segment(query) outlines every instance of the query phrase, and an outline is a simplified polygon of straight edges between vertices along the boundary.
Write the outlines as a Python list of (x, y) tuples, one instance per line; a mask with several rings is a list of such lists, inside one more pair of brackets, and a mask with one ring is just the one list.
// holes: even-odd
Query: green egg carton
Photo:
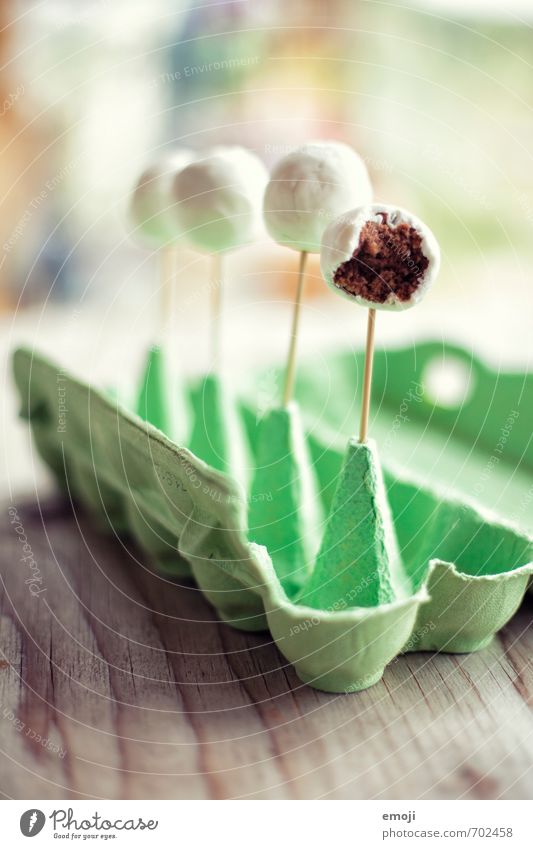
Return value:
[[(25, 417), (30, 421), (36, 446), (62, 486), (106, 528), (132, 536), (159, 571), (178, 580), (192, 577), (224, 622), (245, 630), (269, 629), (280, 651), (307, 685), (333, 692), (354, 692), (376, 684), (390, 660), (403, 651), (469, 652), (485, 647), (518, 608), (533, 574), (533, 541), (528, 523), (533, 494), (528, 473), (533, 464), (527, 411), (531, 409), (532, 376), (496, 374), (461, 349), (429, 342), (412, 349), (379, 352), (376, 356), (371, 429), (384, 457), (381, 463), (374, 440), (362, 445), (349, 435), (356, 413), (349, 404), (362, 371), (362, 354), (347, 353), (302, 367), (296, 393), (299, 403), (258, 415), (250, 398), (237, 404), (221, 380), (211, 374), (179, 394), (164, 375), (160, 350), (150, 351), (135, 413), (127, 410), (117, 400), (71, 376), (46, 359), (22, 348), (14, 354), (14, 371)], [(431, 389), (436, 366), (460, 364), (468, 379), (444, 405), (437, 403)], [(187, 414), (178, 396), (188, 398), (190, 424), (184, 447), (157, 429), (172, 421), (173, 434), (186, 430), (174, 421)], [(57, 373), (69, 413), (58, 425)], [(326, 387), (334, 387), (325, 406)]]

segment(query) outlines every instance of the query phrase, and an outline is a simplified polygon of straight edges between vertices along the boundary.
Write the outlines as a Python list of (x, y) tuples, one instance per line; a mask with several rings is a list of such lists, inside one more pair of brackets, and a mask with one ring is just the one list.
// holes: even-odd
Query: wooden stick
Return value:
[(222, 300), (222, 293), (224, 266), (223, 255), (219, 253), (213, 254), (212, 277), (210, 290), (211, 310), (211, 358), (212, 370), (215, 371), (220, 367), (221, 347)]
[(363, 389), (359, 439), (359, 443), (365, 443), (367, 439), (372, 377), (374, 346), (374, 338), (376, 309), (369, 309), (368, 316), (367, 333), (365, 359)]
[(290, 342), (286, 370), (285, 383), (283, 395), (283, 406), (286, 407), (291, 400), (293, 392), (295, 375), (296, 355), (297, 340), (302, 296), (305, 277), (305, 271), (307, 256), (307, 251), (302, 251), (300, 255), (300, 259), (298, 275), (297, 288), (294, 304)]
[(176, 271), (176, 247), (173, 245), (166, 245), (159, 250), (160, 282), (160, 306), (159, 329), (159, 336), (163, 337), (166, 331), (170, 331), (172, 327), (174, 312), (175, 277)]

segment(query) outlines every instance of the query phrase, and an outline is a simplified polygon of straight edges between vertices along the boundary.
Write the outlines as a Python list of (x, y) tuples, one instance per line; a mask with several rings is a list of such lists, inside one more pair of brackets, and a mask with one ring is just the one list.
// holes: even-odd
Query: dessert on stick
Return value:
[(180, 233), (172, 208), (173, 202), (171, 191), (173, 180), (178, 173), (193, 160), (193, 152), (179, 148), (153, 162), (144, 169), (137, 181), (130, 202), (130, 217), (135, 229), (135, 235), (145, 244), (158, 252), (160, 269), (160, 299), (159, 332), (162, 336), (165, 327), (170, 324), (173, 310), (173, 287), (176, 269), (176, 251)]
[(348, 208), (370, 202), (372, 195), (372, 189), (365, 163), (359, 155), (348, 145), (333, 141), (318, 141), (305, 144), (281, 159), (274, 168), (265, 193), (264, 214), (267, 230), (275, 241), (300, 252), (298, 277), (293, 310), (292, 325), (283, 394), (283, 405), (287, 405), (292, 396), (295, 374), (296, 349), (307, 254), (320, 252), (323, 232), (326, 223)]
[(195, 250), (212, 255), (213, 261), (213, 274), (210, 282), (211, 300), (211, 361), (213, 370), (220, 366), (221, 346), (221, 310), (224, 269), (224, 258), (227, 253), (254, 241), (260, 233), (262, 224), (261, 213), (261, 203), (268, 175), (265, 166), (255, 154), (240, 146), (218, 146), (176, 174), (172, 188), (175, 204), (175, 215), (186, 240)]
[[(191, 393), (193, 422), (187, 445), (190, 451), (210, 467), (229, 475), (238, 486), (244, 506), (249, 467), (246, 439), (233, 395), (226, 382), (222, 361), (222, 299), (226, 254), (253, 241), (262, 229), (261, 207), (267, 172), (262, 162), (254, 153), (237, 146), (213, 148), (177, 175), (172, 186), (176, 219), (189, 246), (211, 256), (212, 270), (209, 282), (210, 304), (210, 369)], [(195, 580), (213, 604), (223, 605), (225, 618), (237, 627), (264, 628), (266, 624), (258, 595), (247, 589), (237, 580), (227, 576), (213, 560), (217, 534), (201, 514), (192, 518), (180, 542), (181, 550), (192, 564)], [(194, 552), (198, 536), (213, 540), (209, 558), (195, 558)]]
[(324, 224), (350, 204), (369, 202), (372, 192), (364, 161), (349, 146), (336, 142), (316, 142), (304, 145), (283, 158), (274, 168), (265, 193), (264, 206), (265, 223), (270, 234), (278, 243), (300, 252), (299, 266), (281, 405), (269, 411), (260, 421), (257, 436), (257, 465), (252, 484), (248, 521), (251, 539), (267, 547), (279, 578), (286, 592), (294, 597), (310, 574), (320, 540), (322, 517), (315, 477), (298, 408), (292, 400), (295, 377), (297, 341), (307, 257), (310, 252), (319, 253)]
[(321, 254), (321, 267), (326, 283), (342, 296), (368, 307), (369, 311), (359, 438), (350, 439), (340, 472), (325, 532), (312, 576), (304, 588), (299, 600), (311, 606), (337, 605), (352, 606), (375, 606), (405, 598), (411, 592), (411, 585), (402, 563), (375, 442), (368, 439), (368, 421), (370, 400), (375, 319), (376, 309), (405, 309), (418, 303), (434, 281), (439, 268), (439, 249), (435, 237), (423, 223), (406, 211), (390, 206), (374, 204), (353, 209), (339, 217), (325, 229)]
[(186, 420), (185, 403), (177, 379), (170, 379), (170, 369), (163, 346), (173, 338), (174, 293), (176, 270), (176, 252), (181, 233), (172, 212), (173, 202), (171, 188), (176, 174), (192, 160), (193, 154), (189, 150), (179, 148), (151, 163), (141, 174), (133, 191), (130, 202), (130, 218), (135, 227), (135, 234), (143, 243), (156, 251), (158, 255), (160, 272), (159, 283), (159, 305), (156, 337), (147, 354), (136, 404), (136, 413), (172, 438), (180, 440), (185, 435), (181, 428)]
[(212, 257), (212, 278), (209, 284), (211, 305), (210, 338), (210, 369), (193, 393), (194, 422), (189, 441), (189, 448), (216, 469), (230, 474), (242, 484), (246, 479), (245, 442), (237, 416), (235, 405), (221, 376), (222, 346), (222, 295), (224, 284), (226, 254), (252, 242), (259, 235), (262, 225), (262, 199), (268, 175), (265, 166), (255, 154), (239, 146), (222, 146), (214, 148), (179, 172), (173, 181), (172, 192), (175, 204), (174, 211), (179, 228), (190, 246)]
[(366, 442), (368, 426), (376, 309), (405, 310), (420, 302), (436, 278), (440, 264), (440, 252), (437, 241), (428, 227), (412, 214), (398, 207), (382, 204), (374, 204), (356, 208), (339, 216), (324, 230), (321, 253), (321, 269), (325, 282), (338, 294), (369, 309), (359, 442)]

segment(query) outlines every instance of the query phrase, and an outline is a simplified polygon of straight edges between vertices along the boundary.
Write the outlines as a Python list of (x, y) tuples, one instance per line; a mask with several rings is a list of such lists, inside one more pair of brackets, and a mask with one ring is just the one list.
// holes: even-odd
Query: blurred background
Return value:
[[(529, 0), (426, 0), (392, 3), (369, 0), (287, 0), (189, 3), (184, 0), (45, 0), (1, 3), (0, 188), (0, 322), (3, 353), (21, 339), (55, 354), (95, 378), (130, 372), (154, 330), (158, 308), (156, 257), (129, 236), (126, 212), (129, 194), (141, 167), (157, 153), (181, 144), (200, 151), (214, 143), (241, 143), (253, 148), (269, 166), (298, 143), (314, 138), (336, 138), (354, 145), (367, 162), (378, 199), (409, 207), (431, 226), (442, 245), (443, 265), (440, 280), (422, 306), (403, 314), (380, 314), (378, 343), (393, 344), (433, 337), (455, 340), (488, 358), (495, 367), (524, 368), (530, 362), (532, 347), (533, 170), (532, 166), (533, 8)], [(287, 346), (297, 256), (265, 238), (230, 257), (226, 293), (226, 359), (231, 364), (282, 359)], [(316, 260), (310, 267), (301, 340), (302, 355), (335, 346), (364, 344), (364, 311), (349, 308), (322, 284)], [(177, 329), (184, 369), (205, 369), (208, 260), (183, 248), (179, 271)]]

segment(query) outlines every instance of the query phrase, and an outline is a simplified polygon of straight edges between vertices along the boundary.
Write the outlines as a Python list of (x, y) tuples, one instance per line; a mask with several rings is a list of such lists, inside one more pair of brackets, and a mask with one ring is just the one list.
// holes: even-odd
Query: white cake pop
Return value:
[(130, 204), (130, 216), (138, 234), (153, 247), (162, 247), (178, 240), (180, 233), (175, 214), (172, 209), (173, 201), (171, 189), (175, 175), (191, 162), (194, 157), (193, 152), (181, 147), (156, 160), (146, 167), (140, 176), (133, 191)]
[(326, 282), (335, 292), (370, 309), (404, 310), (417, 304), (424, 296), (437, 276), (440, 263), (440, 250), (434, 235), (428, 227), (412, 214), (395, 206), (380, 204), (374, 204), (353, 209), (341, 215), (326, 228), (323, 235), (321, 254), (321, 271)]
[(359, 155), (348, 145), (332, 141), (318, 141), (305, 144), (280, 160), (274, 168), (265, 194), (264, 205), (264, 214), (266, 226), (273, 239), (279, 243), (300, 251), (319, 253), (323, 232), (328, 222), (344, 211), (357, 205), (370, 203), (372, 199), (372, 189), (365, 163)]
[(258, 236), (261, 230), (261, 204), (268, 177), (265, 166), (255, 154), (239, 146), (222, 146), (214, 148), (204, 157), (192, 163), (177, 174), (173, 182), (173, 196), (175, 204), (175, 214), (187, 241), (198, 250), (214, 254), (228, 251), (251, 242)]

